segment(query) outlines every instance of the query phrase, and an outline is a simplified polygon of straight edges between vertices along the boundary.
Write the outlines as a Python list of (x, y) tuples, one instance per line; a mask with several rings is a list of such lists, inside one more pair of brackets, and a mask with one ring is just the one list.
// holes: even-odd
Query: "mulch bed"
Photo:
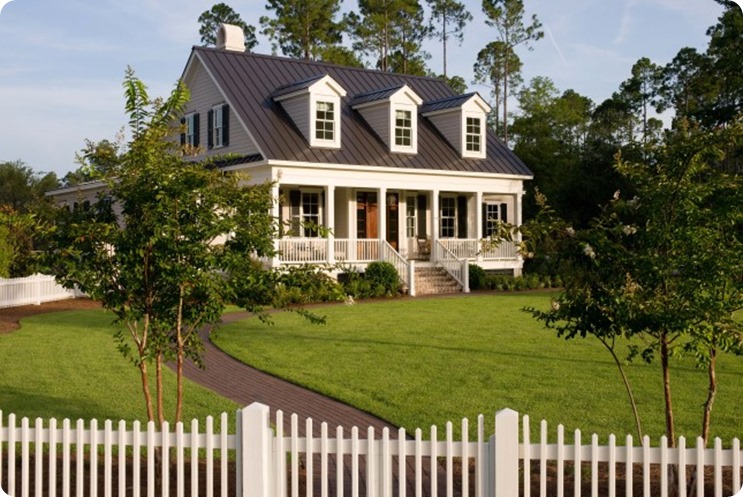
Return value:
[(17, 307), (4, 308), (0, 309), (0, 334), (7, 333), (17, 330), (20, 326), (19, 321), (26, 317), (53, 312), (72, 310), (101, 309), (100, 303), (84, 298), (77, 298), (45, 303), (38, 305), (29, 305)]

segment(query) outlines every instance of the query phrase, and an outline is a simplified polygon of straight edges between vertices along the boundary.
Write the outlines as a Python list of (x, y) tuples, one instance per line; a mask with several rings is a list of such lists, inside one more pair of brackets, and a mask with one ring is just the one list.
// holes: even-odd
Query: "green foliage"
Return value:
[(259, 21), (263, 27), (262, 33), (268, 37), (272, 42), (274, 53), (277, 48), (281, 48), (283, 54), (295, 58), (300, 58), (306, 60), (316, 60), (321, 59), (326, 61), (330, 57), (340, 58), (340, 52), (336, 50), (324, 50), (328, 47), (338, 46), (342, 40), (342, 25), (334, 20), (340, 8), (340, 0), (268, 0), (266, 10), (274, 12), (274, 17), (262, 16)]
[(475, 264), (469, 264), (468, 272), (469, 276), (469, 288), (472, 290), (479, 290), (485, 287), (486, 274), (485, 270), (481, 267)]
[[(685, 350), (691, 350), (714, 379), (715, 356), (724, 351), (740, 353), (743, 324), (733, 314), (743, 307), (743, 240), (741, 236), (743, 224), (743, 189), (738, 176), (723, 173), (718, 166), (743, 135), (743, 125), (739, 120), (727, 128), (708, 132), (683, 127), (669, 134), (663, 147), (652, 149), (647, 162), (618, 161), (617, 170), (632, 185), (636, 195), (628, 198), (617, 192), (598, 218), (587, 229), (573, 230), (546, 213), (539, 228), (533, 226), (532, 233), (551, 236), (551, 259), (564, 279), (565, 289), (549, 311), (532, 310), (532, 314), (565, 338), (596, 336), (611, 352), (617, 340), (638, 336), (642, 337), (641, 345), (632, 346), (630, 357), (659, 358), (663, 375), (668, 438), (674, 439), (674, 429), (669, 360)], [(706, 439), (716, 384), (712, 382), (705, 409), (702, 436)]]
[(291, 266), (281, 269), (278, 274), (275, 301), (275, 306), (281, 308), (293, 305), (327, 302), (338, 302), (343, 300), (345, 295), (341, 287), (336, 280), (326, 273), (322, 268), (315, 265), (304, 264), (299, 266)]
[(11, 265), (13, 261), (14, 255), (9, 236), (9, 231), (7, 227), (0, 224), (0, 278), (9, 278)]
[(212, 46), (216, 45), (218, 31), (220, 24), (224, 23), (239, 26), (243, 31), (245, 38), (245, 42), (246, 50), (250, 51), (258, 44), (257, 40), (255, 36), (255, 27), (247, 24), (242, 20), (241, 16), (234, 11), (230, 6), (224, 3), (217, 3), (209, 10), (205, 11), (199, 16), (198, 21), (200, 24), (199, 32), (201, 36), (201, 41), (204, 46)]
[(0, 207), (7, 207), (21, 213), (38, 212), (40, 207), (51, 204), (45, 196), (46, 192), (59, 186), (59, 182), (55, 173), (38, 173), (21, 161), (0, 163)]
[(467, 23), (472, 21), (472, 16), (466, 8), (464, 4), (455, 0), (426, 0), (430, 8), (430, 27), (431, 35), (437, 37), (441, 40), (443, 49), (443, 78), (447, 81), (447, 41), (450, 37), (454, 37), (461, 46), (463, 39), (463, 31)]
[(365, 271), (365, 279), (369, 282), (373, 296), (377, 297), (382, 296), (393, 296), (398, 294), (401, 285), (399, 275), (395, 267), (391, 263), (383, 261), (376, 261), (369, 264)]
[(0, 265), (0, 277), (11, 277), (11, 278), (28, 276), (39, 271), (38, 259), (34, 251), (35, 245), (41, 246), (38, 237), (38, 232), (43, 225), (38, 216), (30, 213), (20, 213), (7, 206), (0, 206), (0, 237), (4, 239), (0, 243), (4, 248), (0, 250), (4, 255), (0, 257), (3, 261)]

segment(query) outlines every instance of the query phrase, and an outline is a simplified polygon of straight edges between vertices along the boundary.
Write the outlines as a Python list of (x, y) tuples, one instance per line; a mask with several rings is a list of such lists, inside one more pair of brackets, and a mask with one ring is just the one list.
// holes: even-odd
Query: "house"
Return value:
[(273, 181), (275, 199), (274, 216), (282, 221), (282, 237), (275, 241), (277, 255), (266, 263), (272, 266), (311, 263), (344, 263), (361, 269), (370, 262), (383, 259), (396, 265), (411, 294), (416, 293), (415, 275), (428, 266), (438, 267), (466, 289), (467, 263), (475, 263), (488, 270), (520, 274), (523, 263), (512, 241), (485, 248), (481, 241), (492, 234), (499, 220), (517, 225), (521, 223), (523, 182), (531, 178), (531, 171), (487, 128), (488, 103), (476, 93), (457, 95), (441, 80), (248, 53), (244, 48), (242, 31), (235, 26), (221, 25), (216, 48), (194, 47), (181, 77), (192, 93), (183, 120), (182, 143), (198, 147), (203, 157), (230, 155), (220, 164), (224, 171), (245, 171), (253, 182)]

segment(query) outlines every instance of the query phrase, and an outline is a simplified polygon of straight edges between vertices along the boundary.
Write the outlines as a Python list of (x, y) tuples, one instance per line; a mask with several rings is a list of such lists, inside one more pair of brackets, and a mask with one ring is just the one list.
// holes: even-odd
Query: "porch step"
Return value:
[(462, 292), (462, 286), (441, 267), (427, 266), (415, 266), (415, 285), (416, 295), (444, 294)]

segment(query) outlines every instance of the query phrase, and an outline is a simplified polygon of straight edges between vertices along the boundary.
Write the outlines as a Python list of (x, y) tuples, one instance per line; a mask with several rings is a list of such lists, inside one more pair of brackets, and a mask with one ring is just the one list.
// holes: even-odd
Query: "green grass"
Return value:
[[(634, 423), (617, 369), (606, 350), (594, 339), (564, 341), (520, 310), (526, 306), (548, 306), (551, 293), (538, 292), (435, 299), (404, 299), (325, 308), (317, 311), (328, 316), (326, 325), (312, 325), (292, 313), (275, 315), (275, 326), (269, 328), (253, 319), (227, 325), (218, 331), (215, 340), (222, 349), (246, 363), (364, 409), (408, 430), (437, 424), (442, 432), (444, 422), (452, 420), (456, 428), (463, 416), (474, 422), (477, 415), (483, 413), (491, 425), (494, 411), (508, 407), (530, 416), (534, 427), (544, 418), (553, 427), (563, 423), (570, 434), (578, 427), (586, 435), (596, 431), (604, 441), (610, 432), (622, 436), (635, 433)], [(675, 361), (672, 378), (678, 435), (695, 436), (700, 432), (702, 407), (706, 394), (706, 375), (689, 360)], [(727, 440), (741, 436), (740, 400), (743, 396), (743, 360), (739, 357), (721, 357), (718, 368), (720, 388), (713, 413), (712, 434)], [(644, 431), (656, 440), (664, 430), (660, 365), (635, 363), (627, 368), (641, 412)]]
[[(112, 315), (100, 310), (62, 312), (40, 315), (22, 320), (20, 329), (7, 335), (0, 335), (0, 408), (5, 416), (13, 412), (17, 417), (70, 419), (147, 420), (138, 369), (120, 354), (113, 338)], [(217, 418), (223, 412), (231, 414), (240, 406), (192, 382), (186, 382), (184, 389), (185, 400), (183, 420), (199, 419), (202, 427), (206, 416), (211, 415)], [(175, 374), (166, 368), (164, 376), (166, 387), (166, 417), (172, 420), (175, 406)], [(154, 377), (151, 388), (154, 396)], [(217, 419), (214, 428), (219, 426)]]

